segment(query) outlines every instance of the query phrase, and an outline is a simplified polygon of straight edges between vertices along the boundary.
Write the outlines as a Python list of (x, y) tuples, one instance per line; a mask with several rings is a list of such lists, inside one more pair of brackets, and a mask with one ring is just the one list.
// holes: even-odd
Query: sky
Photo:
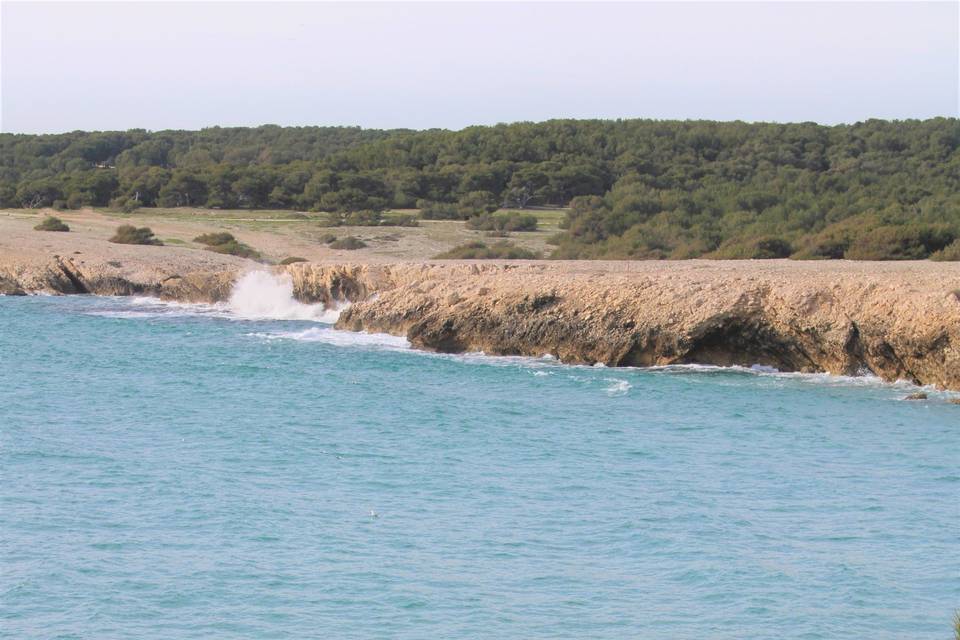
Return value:
[(857, 2), (491, 3), (31, 2), (4, 1), (0, 7), (0, 131), (30, 133), (141, 128), (152, 130), (255, 125), (355, 125), (378, 128), (461, 128), (468, 125), (564, 118), (641, 118), (846, 123), (872, 118), (896, 119), (959, 115), (960, 103), (960, 2)]

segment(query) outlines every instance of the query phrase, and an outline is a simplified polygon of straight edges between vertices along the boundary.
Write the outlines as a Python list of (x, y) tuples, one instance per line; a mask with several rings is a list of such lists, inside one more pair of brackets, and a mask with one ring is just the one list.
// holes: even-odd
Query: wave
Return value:
[(107, 298), (125, 308), (97, 309), (86, 313), (90, 315), (113, 318), (139, 319), (165, 317), (169, 318), (197, 316), (246, 321), (291, 320), (307, 321), (328, 324), (334, 324), (349, 302), (328, 308), (321, 304), (307, 304), (297, 301), (293, 295), (293, 285), (291, 277), (287, 274), (276, 275), (266, 271), (250, 271), (241, 277), (235, 284), (228, 301), (220, 303), (189, 303), (165, 300), (149, 296), (113, 297)]
[(250, 320), (301, 320), (321, 322), (330, 324), (335, 323), (344, 307), (328, 309), (322, 304), (305, 304), (296, 300), (293, 294), (293, 282), (289, 274), (275, 274), (265, 271), (251, 271), (240, 278), (234, 285), (227, 307), (231, 313), (240, 318)]

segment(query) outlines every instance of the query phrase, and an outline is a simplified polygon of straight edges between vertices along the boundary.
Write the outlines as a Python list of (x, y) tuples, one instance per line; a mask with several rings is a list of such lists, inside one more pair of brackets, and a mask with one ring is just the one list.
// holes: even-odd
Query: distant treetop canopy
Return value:
[(459, 131), (366, 130), (346, 127), (301, 127), (213, 128), (196, 131), (75, 132), (56, 135), (0, 134), (0, 206), (78, 208), (84, 206), (266, 208), (350, 211), (421, 207), (427, 217), (460, 219), (498, 207), (570, 206), (554, 257), (677, 258), (697, 257), (916, 258), (957, 255), (960, 230), (960, 119), (939, 118), (922, 121), (872, 121), (850, 125), (635, 120), (597, 121), (562, 120), (469, 128)]

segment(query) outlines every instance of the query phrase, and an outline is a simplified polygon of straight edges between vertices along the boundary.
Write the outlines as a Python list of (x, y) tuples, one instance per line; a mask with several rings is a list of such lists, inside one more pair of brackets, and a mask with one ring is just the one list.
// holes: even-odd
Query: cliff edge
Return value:
[(553, 355), (563, 362), (627, 367), (692, 363), (723, 365), (767, 365), (783, 371), (824, 372), (853, 375), (870, 371), (887, 380), (903, 379), (960, 390), (960, 264), (918, 262), (902, 263), (752, 261), (746, 262), (688, 261), (629, 263), (562, 262), (501, 264), (440, 263), (393, 265), (290, 265), (297, 296), (308, 301), (354, 300), (337, 322), (338, 328), (405, 335), (417, 347), (446, 352), (478, 351), (502, 355)]
[[(694, 261), (676, 262), (529, 262), (501, 263), (458, 261), (382, 264), (297, 263), (276, 269), (292, 276), (295, 297), (305, 302), (352, 301), (337, 323), (338, 328), (404, 335), (417, 347), (445, 352), (482, 351), (489, 354), (541, 356), (548, 353), (567, 363), (643, 366), (689, 363), (724, 365), (764, 365), (787, 371), (853, 374), (872, 372), (887, 380), (903, 379), (960, 391), (960, 263), (892, 262)], [(170, 248), (116, 247), (109, 256), (79, 255), (21, 259), (9, 252), (0, 256), (0, 294), (37, 292), (152, 295), (189, 302), (225, 301), (238, 274), (257, 266), (245, 260), (206, 252)]]

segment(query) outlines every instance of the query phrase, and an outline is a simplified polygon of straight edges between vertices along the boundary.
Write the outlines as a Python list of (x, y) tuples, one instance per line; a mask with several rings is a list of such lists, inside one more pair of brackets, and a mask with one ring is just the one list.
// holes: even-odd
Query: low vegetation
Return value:
[(568, 207), (552, 257), (636, 259), (791, 257), (813, 259), (950, 259), (947, 249), (960, 235), (960, 118), (896, 121), (870, 120), (850, 125), (634, 120), (568, 120), (424, 131), (307, 127), (212, 128), (196, 131), (75, 132), (51, 135), (0, 134), (0, 207), (76, 209), (85, 206), (189, 207), (329, 212), (330, 225), (414, 224), (414, 218), (384, 214), (384, 210), (419, 208), (421, 219), (472, 220), (477, 229), (498, 230), (497, 208)]
[(56, 216), (48, 216), (40, 223), (35, 226), (34, 229), (40, 231), (65, 232), (71, 231), (70, 230), (69, 226)]
[(420, 223), (412, 216), (403, 214), (390, 216), (379, 210), (361, 210), (349, 212), (333, 212), (329, 214), (329, 218), (325, 225), (330, 226), (389, 226), (416, 227)]
[(261, 254), (250, 246), (238, 241), (233, 235), (227, 232), (217, 232), (204, 234), (194, 238), (194, 242), (206, 245), (206, 249), (218, 253), (231, 255), (254, 260), (261, 260)]
[(149, 227), (136, 227), (132, 225), (120, 225), (117, 229), (115, 235), (109, 239), (109, 242), (120, 244), (151, 245), (162, 245), (163, 243), (155, 237), (152, 231)]
[(960, 261), (960, 237), (949, 245), (938, 251), (931, 254), (930, 259), (936, 261)]
[(507, 232), (518, 231), (537, 231), (537, 219), (534, 215), (512, 212), (507, 214), (494, 215), (487, 213), (472, 217), (466, 221), (466, 227), (473, 230), (490, 231), (503, 231)]
[(330, 248), (338, 250), (355, 250), (367, 247), (367, 244), (355, 236), (346, 236), (346, 237), (332, 241), (329, 245)]
[(301, 257), (291, 256), (280, 261), (279, 265), (286, 265), (303, 262), (307, 262), (307, 259)]
[(140, 202), (135, 198), (131, 198), (123, 196), (112, 199), (109, 204), (109, 207), (114, 210), (124, 213), (132, 213), (140, 208)]
[(458, 246), (448, 251), (435, 256), (435, 259), (533, 259), (540, 258), (539, 254), (525, 248), (517, 246), (505, 241), (496, 242), (489, 245), (480, 241), (475, 241)]

